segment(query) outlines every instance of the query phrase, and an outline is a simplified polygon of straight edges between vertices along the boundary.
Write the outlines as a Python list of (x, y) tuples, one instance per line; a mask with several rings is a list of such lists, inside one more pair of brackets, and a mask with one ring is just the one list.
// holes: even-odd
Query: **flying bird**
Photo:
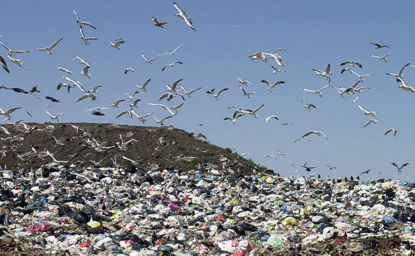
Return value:
[(170, 109), (170, 108), (163, 104), (148, 103), (148, 105), (157, 106), (159, 106), (166, 110), (173, 116), (176, 114)]
[(361, 68), (363, 67), (361, 63), (356, 61), (346, 61), (340, 64), (342, 66), (347, 65), (351, 65), (352, 67), (356, 67), (356, 66), (360, 68)]
[(177, 50), (183, 46), (183, 44), (180, 44), (180, 45), (173, 50), (173, 51), (161, 54), (158, 56), (170, 55), (170, 56), (174, 55)]
[(20, 67), (22, 67), (23, 63), (23, 60), (15, 58), (12, 57), (8, 55), (7, 57), (8, 57), (11, 62), (19, 66)]
[(221, 94), (226, 91), (230, 89), (228, 88), (224, 88), (220, 90), (215, 94), (213, 93), (214, 98), (218, 99)]
[(316, 109), (316, 107), (314, 104), (303, 102), (305, 101), (300, 101), (306, 106), (303, 108), (309, 109), (307, 110), (311, 111), (311, 107), (312, 108)]
[(49, 96), (45, 96), (45, 99), (47, 99), (51, 101), (56, 103), (61, 102), (61, 101)]
[(267, 124), (271, 119), (273, 119), (279, 120), (279, 119), (276, 115), (272, 115), (267, 117), (266, 118), (265, 120)]
[(395, 162), (391, 162), (392, 165), (397, 168), (398, 173), (401, 173), (403, 168), (407, 166), (408, 164), (409, 166), (409, 162), (404, 163), (399, 167)]
[(41, 92), (38, 90), (38, 86), (36, 85), (34, 86), (33, 86), (31, 90), (30, 89), (29, 93), (32, 94), (36, 92)]
[(322, 95), (322, 91), (325, 89), (330, 85), (328, 84), (324, 86), (317, 90), (305, 89), (307, 88), (302, 88), (302, 90), (307, 92), (311, 92), (321, 97)]
[(252, 94), (253, 94), (257, 93), (255, 91), (249, 92), (248, 92), (243, 88), (240, 86), (239, 87), (242, 91), (244, 96), (248, 97), (249, 99), (252, 98)]
[(168, 116), (164, 117), (160, 120), (157, 119), (153, 116), (152, 115), (153, 118), (156, 122), (157, 123), (163, 126), (164, 125), (164, 121), (166, 121), (168, 119), (173, 117), (173, 115)]
[(117, 102), (112, 102), (111, 105), (111, 107), (118, 108), (119, 108), (119, 103), (126, 101), (124, 99), (120, 99), (120, 100), (115, 101)]
[(316, 167), (307, 166), (307, 162), (306, 162), (300, 167), (302, 167), (306, 170), (304, 171), (311, 172), (313, 168), (314, 170)]
[(173, 6), (180, 12), (176, 14), (176, 16), (184, 20), (189, 27), (193, 30), (196, 31), (196, 30), (193, 25), (192, 23), (192, 19), (186, 15), (186, 13), (178, 6), (176, 2), (175, 3), (174, 1)]
[(382, 45), (378, 43), (371, 42), (370, 44), (374, 45), (375, 47), (375, 49), (386, 48), (390, 48), (390, 46), (388, 45)]
[(0, 115), (2, 115), (6, 117), (7, 119), (11, 119), (11, 118), (10, 114), (19, 109), (21, 109), (21, 107), (12, 107), (5, 111), (1, 108), (0, 109)]
[(364, 128), (373, 123), (374, 124), (375, 124), (379, 121), (375, 119), (371, 119), (362, 127)]
[(372, 171), (372, 168), (369, 169), (365, 171), (363, 171), (358, 175), (369, 174), (370, 171)]
[(75, 15), (77, 20), (76, 19), (76, 23), (80, 26), (81, 29), (84, 26), (88, 26), (96, 30), (96, 27), (95, 27), (89, 23), (85, 21), (81, 21), (79, 17), (79, 16), (75, 10), (73, 10), (73, 11)]
[(144, 59), (146, 63), (151, 64), (153, 64), (151, 63), (159, 58), (155, 58), (149, 59), (147, 57), (146, 58), (142, 52), (141, 54), (142, 58)]
[(304, 138), (313, 134), (320, 136), (322, 136), (326, 138), (327, 140), (328, 138), (325, 133), (321, 131), (311, 130), (307, 132), (298, 139), (297, 138), (294, 142), (300, 141), (304, 139)]
[(407, 84), (406, 83), (402, 78), (399, 77), (397, 78), (402, 84), (398, 87), (405, 91), (414, 92), (415, 92), (415, 88), (411, 86), (410, 86)]
[(250, 81), (246, 80), (243, 79), (238, 77), (237, 80), (238, 80), (240, 84), (247, 86), (250, 84), (252, 84)]
[(382, 61), (387, 62), (389, 57), (391, 54), (391, 52), (388, 53), (382, 56), (372, 55), (371, 53), (370, 57), (376, 58), (381, 60)]
[(63, 72), (68, 74), (72, 74), (72, 71), (69, 70), (65, 68), (61, 67), (58, 67), (56, 68)]
[(120, 50), (120, 45), (125, 43), (125, 42), (121, 37), (117, 39), (115, 43), (111, 42), (110, 45), (115, 48), (119, 50)]
[(152, 20), (155, 24), (154, 24), (156, 27), (165, 28), (165, 25), (169, 23), (165, 22), (159, 22), (153, 15)]
[(4, 43), (0, 42), (0, 43), (8, 52), (8, 56), (13, 57), (15, 53), (18, 54), (22, 53), (26, 53), (30, 51), (24, 50), (13, 50), (6, 46)]
[(175, 61), (175, 62), (168, 64), (163, 67), (161, 71), (163, 71), (168, 67), (172, 67), (177, 64), (183, 64), (183, 62), (181, 61)]
[(284, 63), (283, 65), (281, 56), (276, 53), (264, 53), (262, 54), (267, 55), (275, 60), (276, 62), (281, 68), (284, 67)]
[(59, 121), (60, 116), (64, 114), (62, 113), (60, 113), (55, 115), (46, 110), (45, 111), (51, 118), (53, 120)]
[(275, 88), (276, 86), (280, 84), (284, 84), (286, 82), (284, 81), (276, 81), (276, 82), (272, 84), (268, 81), (263, 79), (262, 81), (261, 79), (261, 82), (266, 84), (267, 86), (268, 84), (268, 89), (271, 93)]
[(38, 48), (35, 50), (40, 51), (45, 51), (49, 53), (50, 55), (53, 54), (53, 48), (57, 46), (57, 44), (61, 42), (63, 39), (64, 38), (60, 38), (51, 45), (48, 47), (42, 48)]
[(141, 86), (137, 83), (136, 85), (138, 88), (139, 89), (144, 90), (142, 91), (147, 92), (147, 87), (149, 83), (151, 80), (151, 78), (149, 79)]
[(193, 89), (189, 91), (187, 91), (180, 83), (180, 87), (183, 91), (188, 97), (189, 98), (191, 98), (192, 94), (197, 91), (201, 89), (201, 87), (194, 89)]
[(260, 52), (257, 52), (249, 56), (250, 59), (253, 60), (261, 60), (265, 62), (267, 62), (267, 58), (265, 54), (263, 52), (259, 51)]
[(360, 105), (358, 105), (359, 109), (361, 109), (364, 113), (366, 115), (370, 115), (374, 117), (375, 117), (376, 113), (375, 111), (369, 111), (364, 108)]
[(326, 71), (322, 71), (317, 69), (312, 69), (312, 71), (314, 71), (317, 76), (320, 76), (328, 78), (330, 81), (330, 77), (332, 74), (330, 72), (330, 64), (328, 64), (325, 70)]
[(398, 131), (396, 130), (398, 129), (392, 128), (389, 129), (383, 134), (386, 135), (388, 134), (391, 133), (396, 137)]
[(80, 37), (86, 46), (87, 45), (89, 44), (89, 41), (94, 40), (98, 40), (98, 38), (96, 37), (86, 37), (85, 35), (82, 27), (80, 27), (80, 31), (81, 35)]
[(132, 68), (127, 68), (124, 70), (124, 74), (127, 74), (128, 72), (132, 72), (136, 71)]
[(2, 56), (0, 56), (0, 61), (4, 70), (8, 73), (10, 73), (9, 69), (8, 68), (7, 64)]
[(273, 74), (276, 74), (280, 72), (286, 72), (281, 69), (279, 69), (271, 65), (271, 66), (273, 70)]
[(404, 76), (403, 72), (405, 68), (409, 65), (411, 64), (409, 63), (408, 63), (403, 66), (401, 68), (397, 74), (393, 73), (386, 73), (386, 75), (390, 75), (396, 78), (397, 82), (399, 82), (399, 81), (398, 77), (399, 78), (402, 80)]
[(105, 116), (105, 114), (99, 111), (94, 111), (90, 113), (93, 115), (98, 116)]

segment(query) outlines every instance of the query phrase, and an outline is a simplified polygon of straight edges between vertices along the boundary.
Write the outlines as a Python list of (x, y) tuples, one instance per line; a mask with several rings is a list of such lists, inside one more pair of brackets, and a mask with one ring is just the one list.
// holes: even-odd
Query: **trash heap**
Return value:
[(1, 170), (0, 203), (0, 252), (11, 255), (236, 255), (412, 255), (415, 251), (415, 192), (413, 184), (390, 180), (367, 182), (356, 180), (323, 180), (314, 177), (286, 178), (269, 172), (265, 173), (254, 170), (251, 175), (241, 175), (237, 171), (203, 168), (189, 171), (171, 170), (152, 170), (138, 169), (133, 166), (126, 168), (109, 168), (93, 167), (81, 169), (74, 166), (49, 166), (37, 169)]

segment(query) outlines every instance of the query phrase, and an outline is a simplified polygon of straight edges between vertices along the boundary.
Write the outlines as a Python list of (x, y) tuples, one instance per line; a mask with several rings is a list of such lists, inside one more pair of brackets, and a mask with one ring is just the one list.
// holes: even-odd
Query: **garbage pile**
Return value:
[(275, 174), (253, 171), (251, 175), (242, 175), (232, 170), (209, 169), (202, 167), (188, 172), (177, 170), (152, 170), (138, 169), (133, 166), (126, 168), (109, 168), (93, 167), (80, 169), (75, 166), (56, 166), (48, 165), (37, 169), (1, 170), (0, 203), (0, 251), (12, 255), (217, 255), (412, 255), (415, 251), (415, 195), (414, 184), (390, 180), (363, 182), (359, 180), (322, 180), (316, 177), (285, 178)]

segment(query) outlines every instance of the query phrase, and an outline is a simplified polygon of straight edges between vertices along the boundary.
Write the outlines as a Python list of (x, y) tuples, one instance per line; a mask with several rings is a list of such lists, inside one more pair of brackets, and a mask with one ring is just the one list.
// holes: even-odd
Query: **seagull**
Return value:
[(59, 68), (59, 70), (68, 74), (72, 74), (72, 71), (69, 70), (65, 68), (61, 67), (57, 67), (58, 70)]
[(137, 99), (135, 100), (134, 101), (134, 102), (129, 104), (131, 110), (135, 109), (133, 108), (138, 108), (138, 104), (141, 100), (142, 99)]
[(371, 42), (370, 44), (374, 45), (375, 47), (375, 49), (386, 48), (390, 48), (390, 46), (388, 45), (382, 45), (378, 43)]
[(312, 108), (316, 109), (316, 106), (310, 103), (307, 103), (303, 101), (300, 101), (306, 106), (304, 107), (310, 111), (311, 111), (311, 107)]
[(80, 74), (83, 76), (85, 76), (89, 78), (90, 80), (91, 76), (91, 75), (88, 71), (90, 67), (91, 66), (85, 66), (82, 70)]
[(53, 120), (59, 121), (60, 116), (64, 114), (65, 113), (60, 113), (55, 115), (46, 110), (45, 111), (51, 118)]
[(114, 102), (111, 103), (111, 107), (118, 108), (120, 107), (118, 106), (120, 102), (126, 101), (123, 99), (120, 100), (117, 100), (114, 104)]
[(396, 130), (398, 129), (392, 128), (389, 129), (383, 134), (386, 135), (388, 134), (391, 133), (396, 137), (398, 131)]
[(367, 76), (372, 76), (372, 74), (366, 74), (360, 75), (354, 71), (350, 68), (346, 68), (348, 67), (344, 68), (341, 70), (341, 74), (342, 74), (346, 71), (348, 71), (354, 74), (358, 77), (359, 81), (364, 81)]
[(321, 131), (311, 130), (307, 132), (298, 139), (297, 138), (294, 142), (300, 141), (304, 139), (306, 137), (313, 134), (320, 136), (326, 137), (327, 140), (328, 138), (325, 133)]
[(144, 125), (146, 121), (145, 117), (146, 117), (152, 114), (153, 113), (147, 113), (143, 115), (139, 115), (134, 111), (132, 111), (132, 115), (133, 114), (138, 118), (136, 119), (140, 120)]
[(164, 109), (168, 111), (173, 117), (175, 114), (170, 108), (163, 104), (148, 103), (148, 105), (156, 106), (160, 106)]
[(306, 162), (300, 167), (306, 168), (305, 169), (307, 172), (311, 172), (313, 168), (314, 170), (316, 167), (307, 166), (307, 162)]
[(184, 104), (184, 102), (176, 106), (172, 107), (169, 108), (175, 112), (174, 116), (175, 114), (176, 116), (179, 110)]
[(86, 93), (76, 101), (74, 102), (76, 103), (85, 99), (90, 98), (91, 98), (92, 101), (95, 101), (96, 100), (96, 96), (92, 94), (88, 93)]
[(387, 72), (389, 73), (386, 73), (386, 75), (390, 75), (396, 78), (397, 82), (399, 82), (399, 79), (397, 78), (403, 79), (403, 75), (404, 77), (403, 73), (404, 69), (409, 65), (411, 64), (409, 63), (408, 63), (403, 66), (401, 68), (397, 74), (391, 73)]
[(161, 54), (158, 56), (170, 55), (170, 56), (174, 55), (177, 50), (183, 46), (183, 44), (180, 44), (180, 45), (173, 50), (173, 51)]
[(57, 90), (60, 90), (62, 86), (63, 87), (67, 87), (68, 91), (68, 93), (70, 93), (70, 89), (74, 87), (75, 86), (72, 86), (66, 83), (61, 82), (61, 84), (60, 82), (57, 86)]
[(398, 77), (397, 79), (402, 83), (399, 87), (400, 88), (405, 91), (414, 92), (415, 92), (415, 88), (406, 84), (404, 80)]
[(321, 97), (322, 95), (322, 91), (328, 87), (330, 85), (328, 84), (324, 86), (317, 90), (305, 89), (307, 88), (302, 88), (302, 90), (307, 92), (311, 92), (315, 94), (320, 96)]
[(136, 85), (138, 88), (139, 89), (144, 90), (142, 91), (147, 92), (147, 87), (149, 83), (151, 80), (151, 78), (149, 79), (141, 86), (137, 83)]
[(13, 50), (6, 46), (4, 43), (0, 42), (0, 43), (8, 52), (8, 56), (13, 57), (15, 53), (18, 54), (22, 53), (26, 53), (30, 51), (20, 50)]
[(89, 63), (77, 55), (74, 55), (76, 56), (72, 59), (75, 60), (73, 59), (77, 59), (81, 62), (79, 63), (82, 64), (86, 66), (92, 67)]
[(111, 42), (110, 45), (115, 48), (119, 50), (120, 50), (120, 45), (125, 43), (125, 42), (121, 37), (117, 39), (115, 43)]
[(0, 129), (4, 131), (3, 132), (7, 135), (11, 135), (11, 134), (6, 127), (0, 126)]
[(96, 37), (86, 37), (85, 35), (82, 27), (80, 27), (80, 31), (81, 35), (80, 37), (86, 46), (87, 45), (88, 45), (90, 40), (98, 40), (98, 38)]
[(50, 151), (48, 150), (47, 149), (46, 154), (52, 158), (53, 162), (58, 163), (67, 163), (70, 161), (67, 161), (57, 160), (52, 153), (48, 152)]
[(10, 73), (9, 68), (8, 70), (7, 64), (2, 56), (0, 56), (0, 61), (4, 70), (8, 73)]
[(273, 74), (276, 74), (280, 72), (286, 72), (281, 69), (279, 69), (273, 66), (271, 66), (273, 70)]
[(281, 56), (275, 53), (264, 53), (262, 54), (267, 55), (274, 59), (275, 59), (276, 62), (281, 68), (284, 67), (284, 63), (283, 65)]
[(388, 53), (382, 56), (379, 56), (373, 55), (371, 53), (370, 57), (377, 58), (385, 62), (389, 61), (388, 60), (388, 58), (391, 54), (391, 52)]
[(175, 3), (174, 1), (173, 6), (180, 12), (176, 14), (176, 16), (184, 20), (189, 27), (193, 30), (196, 31), (196, 30), (193, 25), (192, 23), (192, 19), (186, 15), (186, 13), (178, 6), (176, 2)]
[(131, 117), (129, 118), (132, 118), (132, 112), (128, 110), (124, 111), (120, 113), (115, 117), (118, 118), (126, 114), (127, 114)]
[(409, 162), (404, 163), (399, 167), (395, 162), (391, 162), (391, 164), (397, 168), (398, 173), (401, 173), (403, 168), (407, 166), (408, 164), (409, 166)]
[(330, 79), (331, 74), (330, 71), (330, 64), (328, 64), (325, 70), (326, 71), (322, 71), (317, 69), (312, 69), (312, 71), (314, 71), (317, 76), (320, 76), (325, 77), (329, 79)]
[(364, 128), (373, 123), (374, 124), (375, 124), (379, 121), (375, 119), (371, 119), (362, 127)]
[(169, 116), (164, 117), (160, 120), (157, 119), (153, 116), (152, 115), (153, 118), (156, 122), (157, 123), (161, 125), (164, 125), (164, 121), (168, 119), (173, 117), (173, 115), (171, 115)]
[(328, 165), (327, 166), (329, 169), (331, 171), (337, 168), (335, 167), (337, 166), (332, 166)]
[(89, 23), (85, 21), (81, 21), (79, 17), (79, 16), (75, 10), (73, 10), (73, 11), (75, 15), (77, 20), (76, 19), (76, 23), (80, 26), (81, 29), (83, 25), (88, 26), (96, 30), (96, 27), (95, 27)]
[(88, 112), (89, 111), (100, 111), (108, 109), (108, 107), (93, 107), (95, 108), (91, 108), (86, 110), (84, 110)]
[(51, 136), (52, 139), (54, 139), (55, 143), (59, 145), (64, 145), (63, 140), (64, 142), (65, 138), (58, 139), (54, 136)]
[(374, 117), (375, 117), (376, 113), (375, 111), (369, 111), (364, 108), (360, 105), (358, 105), (359, 109), (361, 109), (364, 113), (366, 115), (370, 115)]
[(19, 66), (20, 67), (22, 67), (23, 64), (23, 60), (14, 58), (8, 55), (7, 57), (8, 57), (11, 62)]
[(143, 59), (144, 59), (146, 63), (151, 64), (153, 64), (151, 63), (159, 58), (154, 58), (150, 59), (146, 58), (142, 52), (141, 55)]
[(214, 98), (218, 99), (221, 93), (223, 93), (223, 92), (228, 90), (230, 88), (224, 88), (220, 90), (219, 89), (218, 93), (215, 94), (213, 93)]
[(133, 100), (134, 96), (140, 92), (138, 91), (134, 91), (133, 94), (130, 95), (126, 93), (123, 94), (125, 95), (131, 100)]
[(10, 114), (19, 109), (21, 109), (21, 107), (12, 107), (5, 111), (1, 108), (0, 109), (0, 115), (2, 115), (6, 117), (7, 119), (11, 119), (11, 118)]
[(134, 165), (136, 165), (140, 164), (143, 160), (144, 159), (137, 160), (133, 160), (122, 155), (122, 158), (130, 162)]
[(124, 70), (124, 74), (127, 74), (128, 72), (132, 72), (136, 71), (132, 68), (127, 68)]
[(267, 155), (266, 158), (271, 158), (276, 159), (276, 156), (274, 155)]
[(240, 113), (235, 113), (233, 117), (232, 118), (230, 117), (225, 117), (224, 120), (229, 120), (234, 124), (235, 124), (238, 118), (244, 115)]
[(154, 25), (161, 28), (165, 28), (165, 25), (169, 23), (165, 22), (159, 22), (153, 15), (152, 20), (155, 24)]
[(189, 98), (191, 98), (192, 94), (197, 91), (201, 89), (201, 87), (194, 89), (193, 89), (189, 91), (187, 91), (180, 83), (180, 87), (183, 91), (188, 97)]
[(250, 84), (252, 84), (250, 81), (241, 79), (242, 78), (237, 78), (237, 80), (238, 80), (240, 84), (248, 86)]
[(53, 48), (56, 47), (57, 44), (63, 40), (63, 38), (60, 38), (51, 45), (48, 47), (42, 48), (38, 48), (35, 50), (40, 51), (47, 51), (50, 55), (53, 54)]
[(255, 109), (253, 110), (248, 109), (242, 110), (242, 113), (251, 115), (252, 116), (255, 118), (257, 118), (258, 117), (257, 112), (264, 107), (264, 104), (261, 105)]
[(267, 58), (265, 54), (263, 52), (259, 51), (260, 52), (257, 52), (249, 56), (250, 59), (253, 60), (261, 60), (265, 62), (267, 62)]
[(372, 171), (372, 168), (369, 169), (360, 173), (359, 175), (368, 174), (369, 174), (370, 171)]
[[(363, 81), (359, 80), (357, 82), (350, 87), (348, 88), (337, 88), (339, 92), (339, 95), (343, 97), (344, 94), (353, 94), (358, 91), (356, 88), (357, 85), (361, 82)], [(360, 92), (360, 88), (359, 87), (359, 92)]]
[(183, 62), (181, 61), (174, 61), (176, 62), (165, 65), (162, 69), (163, 72), (167, 67), (172, 67), (177, 64), (183, 64)]
[(342, 66), (347, 65), (351, 65), (353, 67), (359, 66), (357, 67), (361, 68), (363, 67), (362, 64), (356, 61), (346, 61), (340, 64)]
[(248, 97), (249, 99), (252, 98), (252, 94), (253, 94), (257, 93), (254, 91), (250, 92), (246, 92), (240, 85), (239, 87), (242, 91), (244, 96)]
[(273, 119), (279, 120), (279, 119), (276, 115), (272, 115), (267, 117), (266, 118), (265, 120), (267, 124), (271, 119)]

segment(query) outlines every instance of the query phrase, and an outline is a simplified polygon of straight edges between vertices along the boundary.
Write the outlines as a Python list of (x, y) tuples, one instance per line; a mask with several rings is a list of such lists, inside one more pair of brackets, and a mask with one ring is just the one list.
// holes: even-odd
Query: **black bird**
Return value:
[(90, 114), (97, 116), (105, 116), (105, 114), (99, 111), (94, 111)]
[(398, 172), (401, 173), (403, 168), (408, 165), (409, 165), (409, 162), (403, 164), (399, 167), (396, 163), (392, 162), (391, 163), (392, 165), (396, 167)]
[(61, 102), (61, 101), (49, 96), (45, 96), (45, 98), (53, 102)]
[(361, 172), (360, 175), (365, 174), (369, 174), (369, 172), (373, 169), (368, 169), (368, 170)]
[(18, 93), (21, 93), (28, 94), (28, 92), (20, 88), (9, 88), (12, 90)]
[(313, 171), (311, 170), (317, 167), (313, 167), (307, 166), (307, 162), (305, 163), (300, 167), (306, 168), (305, 169), (305, 171), (309, 172)]

